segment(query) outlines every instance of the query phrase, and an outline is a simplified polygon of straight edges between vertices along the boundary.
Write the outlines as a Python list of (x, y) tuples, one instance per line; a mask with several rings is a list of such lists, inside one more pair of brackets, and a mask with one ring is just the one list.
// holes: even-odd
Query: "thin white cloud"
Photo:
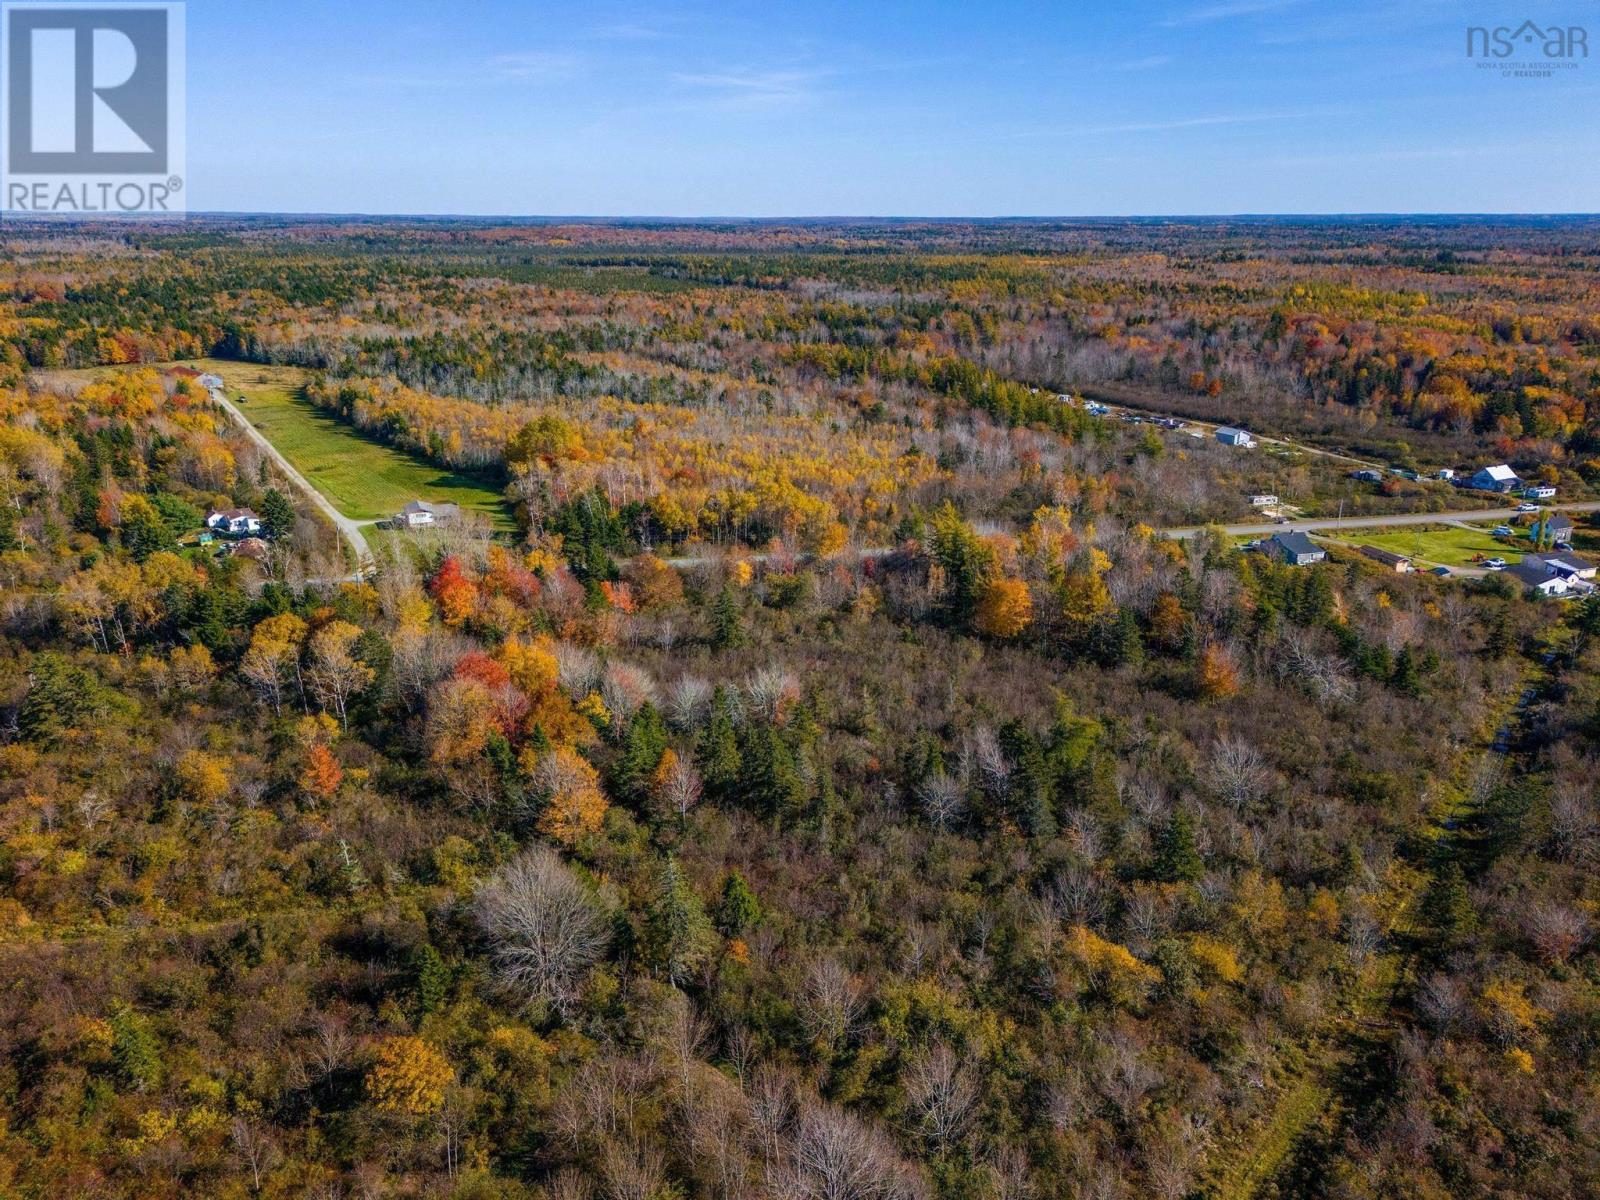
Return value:
[(1303, 119), (1319, 119), (1342, 114), (1334, 109), (1303, 109), (1248, 113), (1218, 114), (1158, 120), (1128, 122), (1096, 126), (1064, 127), (1047, 127), (1019, 130), (1003, 135), (1011, 138), (1068, 137), (1169, 132), (1195, 128), (1245, 125)]
[(1239, 17), (1263, 14), (1282, 10), (1299, 4), (1302, 0), (1221, 0), (1223, 1), (1175, 14), (1160, 23), (1167, 27), (1178, 27), (1217, 22)]
[(1414, 162), (1486, 158), (1496, 158), (1520, 150), (1526, 150), (1527, 146), (1485, 145), (1486, 146), (1399, 148), (1376, 150), (1281, 156), (1270, 160), (1276, 165), (1297, 167), (1343, 165), (1384, 162)]
[(491, 57), (486, 64), (490, 75), (502, 80), (539, 81), (570, 78), (579, 72), (581, 62), (575, 55), (559, 52), (529, 51), (497, 54)]
[(1141, 71), (1155, 69), (1172, 63), (1174, 59), (1171, 54), (1155, 54), (1110, 65), (1111, 69), (1124, 72)]
[(815, 84), (827, 72), (790, 69), (755, 70), (744, 68), (734, 68), (719, 71), (674, 73), (672, 80), (679, 85), (702, 92), (709, 106), (727, 109), (755, 109), (794, 106), (808, 103), (816, 98)]

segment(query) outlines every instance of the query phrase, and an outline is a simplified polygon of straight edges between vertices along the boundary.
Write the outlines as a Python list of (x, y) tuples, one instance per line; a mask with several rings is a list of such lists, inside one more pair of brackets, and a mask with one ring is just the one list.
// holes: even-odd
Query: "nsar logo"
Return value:
[(1470, 26), (1466, 32), (1466, 54), (1478, 67), (1492, 69), (1504, 77), (1551, 78), (1559, 72), (1575, 70), (1589, 55), (1587, 27), (1571, 25), (1540, 25), (1531, 20), (1524, 20), (1520, 25)]

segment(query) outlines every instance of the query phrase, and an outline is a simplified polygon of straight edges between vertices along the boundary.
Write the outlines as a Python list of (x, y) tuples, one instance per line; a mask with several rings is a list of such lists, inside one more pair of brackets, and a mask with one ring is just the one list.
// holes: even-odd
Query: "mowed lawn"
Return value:
[(1438, 528), (1418, 527), (1358, 531), (1340, 530), (1340, 539), (1353, 546), (1368, 545), (1430, 563), (1451, 566), (1471, 566), (1474, 555), (1503, 558), (1512, 563), (1519, 561), (1523, 551), (1532, 548), (1526, 536), (1503, 541), (1495, 538), (1489, 528), (1447, 526)]
[(344, 516), (364, 521), (391, 517), (410, 499), (452, 503), (490, 518), (500, 530), (514, 530), (514, 523), (500, 493), (480, 479), (440, 469), (392, 447), (366, 437), (301, 396), (306, 372), (299, 368), (206, 359), (191, 364), (222, 377), (227, 395), (273, 444)]

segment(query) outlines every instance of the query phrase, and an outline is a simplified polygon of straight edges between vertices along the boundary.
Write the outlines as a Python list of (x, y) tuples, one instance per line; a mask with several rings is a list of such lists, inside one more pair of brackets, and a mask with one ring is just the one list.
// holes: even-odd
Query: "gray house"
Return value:
[(1565, 515), (1561, 513), (1550, 514), (1543, 522), (1536, 522), (1530, 531), (1536, 537), (1546, 533), (1552, 541), (1570, 543), (1574, 529), (1573, 522)]
[(420, 528), (454, 520), (459, 517), (460, 511), (458, 506), (452, 503), (431, 503), (419, 500), (412, 500), (397, 514), (394, 520), (398, 527), (408, 529)]
[(1326, 551), (1312, 542), (1306, 534), (1299, 532), (1286, 532), (1273, 535), (1263, 548), (1289, 565), (1303, 566), (1325, 561)]
[(1248, 448), (1254, 447), (1256, 443), (1252, 435), (1246, 431), (1236, 428), (1223, 426), (1217, 429), (1215, 435), (1217, 440), (1223, 444), (1237, 447)]
[(1468, 480), (1467, 486), (1472, 489), (1504, 493), (1509, 493), (1522, 487), (1522, 481), (1508, 465), (1500, 464), (1482, 468)]

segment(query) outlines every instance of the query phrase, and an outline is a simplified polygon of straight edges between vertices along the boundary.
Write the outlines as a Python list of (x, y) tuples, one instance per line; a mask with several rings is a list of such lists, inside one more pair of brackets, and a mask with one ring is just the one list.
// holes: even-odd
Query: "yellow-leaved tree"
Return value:
[(1003, 577), (992, 580), (985, 586), (975, 614), (974, 623), (978, 631), (988, 636), (1000, 639), (1014, 638), (1030, 625), (1033, 619), (1033, 610), (1031, 594), (1025, 581), (1015, 578)]
[(539, 821), (539, 832), (552, 840), (570, 846), (599, 829), (610, 806), (600, 789), (598, 774), (589, 762), (567, 746), (558, 746), (540, 755), (524, 750), (522, 763), (534, 791), (544, 797), (545, 807)]
[(378, 1110), (389, 1114), (418, 1116), (436, 1112), (443, 1104), (446, 1091), (454, 1079), (454, 1072), (440, 1051), (426, 1041), (414, 1036), (397, 1036), (382, 1039), (366, 1081), (368, 1095)]

